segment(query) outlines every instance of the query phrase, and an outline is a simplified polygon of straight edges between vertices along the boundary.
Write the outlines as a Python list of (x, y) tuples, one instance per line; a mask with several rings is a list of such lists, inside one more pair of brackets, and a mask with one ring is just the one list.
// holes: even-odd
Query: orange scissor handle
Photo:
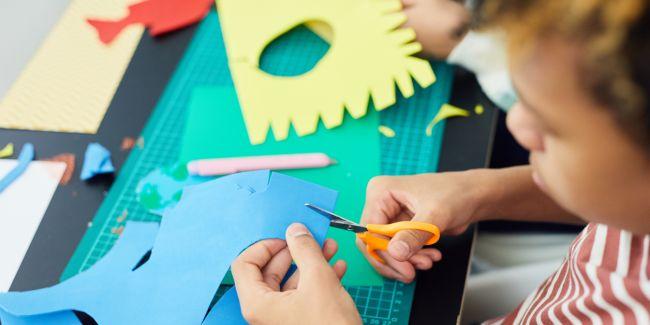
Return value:
[(376, 250), (387, 250), (389, 241), (389, 239), (373, 235), (373, 234), (382, 235), (391, 238), (400, 231), (405, 230), (419, 230), (427, 232), (431, 234), (431, 236), (424, 245), (431, 245), (437, 242), (440, 237), (440, 232), (438, 227), (430, 223), (414, 221), (403, 221), (389, 224), (366, 224), (367, 232), (357, 234), (357, 237), (363, 241), (366, 245), (366, 249), (371, 256), (379, 262), (384, 263), (383, 259), (377, 255)]

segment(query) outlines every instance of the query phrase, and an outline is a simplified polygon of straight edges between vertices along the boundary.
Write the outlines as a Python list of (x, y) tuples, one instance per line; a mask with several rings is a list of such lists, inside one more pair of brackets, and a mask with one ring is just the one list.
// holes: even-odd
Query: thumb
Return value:
[[(406, 261), (421, 249), (426, 242), (430, 239), (432, 233), (420, 230), (401, 230), (390, 240), (388, 247), (388, 253), (395, 259), (399, 261)], [(431, 222), (428, 220), (423, 220), (416, 215), (412, 220), (414, 221)]]
[(303, 225), (298, 223), (294, 223), (287, 228), (286, 235), (287, 246), (298, 268), (303, 275), (310, 273), (313, 270), (317, 270), (323, 267), (329, 267), (320, 247), (313, 237), (309, 230)]

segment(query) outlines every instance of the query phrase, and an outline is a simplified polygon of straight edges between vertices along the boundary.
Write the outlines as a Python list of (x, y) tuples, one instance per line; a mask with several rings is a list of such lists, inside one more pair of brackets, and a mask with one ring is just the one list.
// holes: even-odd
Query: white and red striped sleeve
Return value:
[(650, 234), (641, 235), (599, 224), (589, 224), (573, 243), (562, 266), (533, 292), (527, 299), (510, 314), (498, 319), (487, 321), (486, 324), (650, 324)]

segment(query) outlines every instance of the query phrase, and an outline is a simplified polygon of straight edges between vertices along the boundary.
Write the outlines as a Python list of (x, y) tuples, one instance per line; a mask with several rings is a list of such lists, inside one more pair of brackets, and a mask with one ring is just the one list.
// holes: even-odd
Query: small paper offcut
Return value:
[(131, 1), (127, 0), (73, 0), (33, 58), (0, 102), (0, 128), (83, 133), (96, 133), (141, 37), (143, 29), (141, 26), (133, 26), (124, 31), (110, 46), (106, 46), (98, 40), (95, 30), (85, 22), (85, 17), (90, 16), (120, 17), (124, 14), (124, 10)]
[(451, 117), (467, 117), (470, 113), (466, 110), (460, 108), (449, 104), (443, 104), (438, 112), (432, 121), (428, 124), (425, 132), (427, 136), (431, 136), (434, 126), (441, 121)]
[(0, 158), (4, 158), (12, 156), (14, 152), (14, 147), (13, 143), (8, 143), (4, 148), (0, 150)]
[[(414, 95), (414, 80), (423, 88), (435, 83), (435, 76), (429, 62), (413, 55), (421, 50), (421, 45), (415, 41), (415, 31), (399, 27), (407, 20), (399, 0), (286, 0), (268, 1), (246, 0), (218, 0), (217, 5), (228, 55), (230, 68), (251, 144), (264, 143), (270, 128), (278, 141), (287, 139), (291, 125), (299, 137), (316, 132), (320, 118), (328, 129), (341, 125), (346, 109), (354, 119), (366, 115), (371, 97), (375, 108), (380, 111), (394, 104), (396, 100), (395, 83), (405, 99)], [(259, 69), (259, 60), (267, 44), (296, 26), (304, 23), (316, 27), (317, 32), (333, 43), (329, 50), (313, 69), (301, 75), (292, 77), (282, 77), (270, 75)], [(330, 25), (333, 35), (328, 34), (322, 24)], [(314, 17), (321, 22), (314, 25)]]
[(387, 126), (383, 125), (378, 126), (378, 130), (382, 135), (386, 137), (391, 138), (395, 137), (396, 135), (395, 131), (391, 128)]

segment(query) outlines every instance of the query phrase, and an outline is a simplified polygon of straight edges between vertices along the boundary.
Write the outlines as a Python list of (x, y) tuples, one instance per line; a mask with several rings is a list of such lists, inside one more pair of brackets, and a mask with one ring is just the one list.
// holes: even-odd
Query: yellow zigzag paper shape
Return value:
[[(291, 124), (300, 137), (316, 132), (319, 116), (327, 128), (339, 126), (342, 122), (345, 108), (355, 119), (366, 115), (370, 95), (377, 110), (383, 110), (396, 102), (395, 82), (404, 97), (411, 97), (414, 92), (412, 77), (423, 88), (435, 83), (435, 76), (429, 63), (413, 55), (421, 50), (421, 45), (415, 42), (414, 30), (400, 28), (407, 18), (401, 11), (401, 0), (217, 0), (218, 11), (229, 58), (230, 67), (251, 143), (255, 144), (264, 143), (270, 126), (276, 140), (286, 140)], [(331, 45), (328, 52), (311, 71), (299, 76), (285, 77), (269, 75), (259, 69), (260, 56), (266, 46), (276, 38), (303, 23), (313, 26), (329, 25), (332, 32), (330, 36), (320, 28), (315, 28), (318, 33), (330, 40)]]

